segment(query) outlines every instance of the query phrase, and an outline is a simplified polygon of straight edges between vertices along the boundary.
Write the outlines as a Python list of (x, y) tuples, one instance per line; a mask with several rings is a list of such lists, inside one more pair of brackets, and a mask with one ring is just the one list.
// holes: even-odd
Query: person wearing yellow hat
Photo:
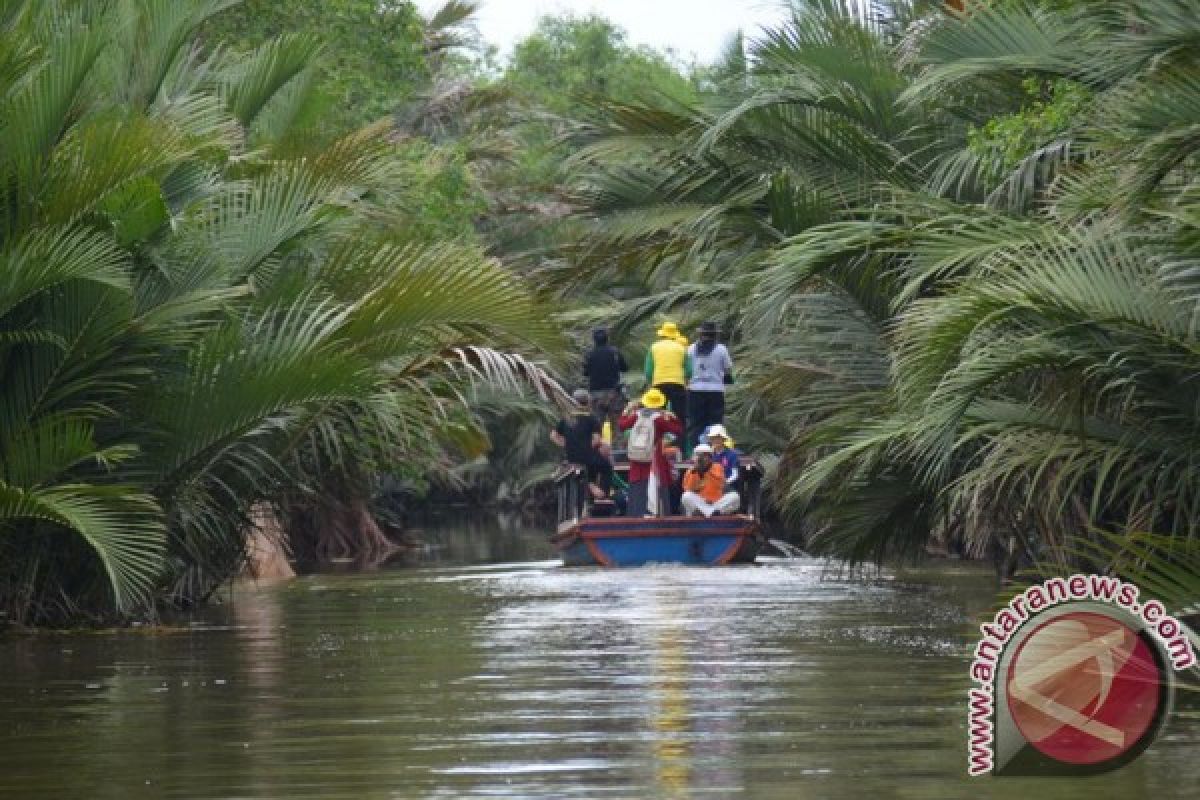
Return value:
[(621, 430), (629, 431), (626, 453), (629, 463), (629, 516), (664, 516), (670, 513), (669, 489), (673, 482), (674, 470), (664, 451), (662, 438), (668, 433), (678, 436), (684, 432), (681, 419), (665, 408), (667, 401), (666, 395), (660, 390), (651, 387), (639, 400), (629, 404), (619, 420)]
[(674, 322), (666, 321), (658, 328), (656, 340), (647, 351), (645, 363), (645, 375), (647, 384), (663, 393), (666, 397), (668, 406), (680, 419), (687, 420), (687, 383), (691, 375), (691, 367), (687, 348), (678, 341), (682, 335)]

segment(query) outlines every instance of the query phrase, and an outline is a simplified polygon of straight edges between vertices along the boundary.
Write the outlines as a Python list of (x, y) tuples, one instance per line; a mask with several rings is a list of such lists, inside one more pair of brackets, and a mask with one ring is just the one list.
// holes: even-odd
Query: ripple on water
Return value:
[(1143, 758), (1118, 774), (1091, 782), (967, 781), (963, 775), (965, 667), (973, 619), (994, 601), (989, 579), (962, 569), (947, 582), (919, 582), (886, 573), (868, 581), (830, 571), (819, 561), (778, 559), (755, 566), (709, 569), (661, 566), (619, 571), (562, 568), (547, 560), (399, 570), (363, 575), (318, 576), (239, 597), (229, 606), (208, 611), (192, 631), (169, 636), (41, 637), (6, 643), (0, 685), (0, 796), (151, 798), (555, 798), (737, 797), (770, 800), (799, 797), (1006, 798), (1185, 797), (1200, 776), (1194, 755), (1199, 723), (1177, 729)]

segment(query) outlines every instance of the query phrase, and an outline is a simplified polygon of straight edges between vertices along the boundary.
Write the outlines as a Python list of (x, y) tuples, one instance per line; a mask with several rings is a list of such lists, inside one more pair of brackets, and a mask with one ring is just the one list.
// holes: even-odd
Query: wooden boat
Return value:
[(552, 538), (566, 566), (630, 567), (656, 563), (668, 563), (711, 566), (753, 562), (759, 550), (759, 524), (752, 516), (739, 514), (724, 516), (678, 516), (647, 518), (613, 517), (587, 517), (572, 523)]
[[(591, 502), (586, 490), (586, 477), (583, 468), (576, 465), (564, 465), (555, 479), (559, 494), (557, 530), (551, 539), (566, 566), (630, 567), (656, 563), (714, 566), (754, 562), (762, 541), (758, 516), (761, 500), (761, 469), (755, 461), (743, 457), (739, 471), (743, 477), (739, 488), (746, 514), (699, 516), (628, 517), (608, 514), (597, 515), (601, 504)], [(629, 467), (618, 460), (615, 466), (620, 473)], [(680, 464), (678, 469), (685, 469), (689, 464)]]

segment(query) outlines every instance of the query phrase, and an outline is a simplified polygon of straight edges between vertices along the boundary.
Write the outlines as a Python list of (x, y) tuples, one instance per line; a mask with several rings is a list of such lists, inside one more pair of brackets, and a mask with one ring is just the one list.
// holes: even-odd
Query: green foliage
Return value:
[(793, 19), (751, 45), (742, 71), (734, 57), (708, 93), (688, 101), (609, 101), (578, 130), (573, 180), (581, 235), (560, 252), (570, 266), (544, 270), (571, 297), (589, 289), (635, 333), (664, 311), (686, 322), (716, 316), (731, 331), (740, 380), (732, 396), (735, 436), (771, 455), (773, 496), (782, 509), (809, 529), (811, 548), (856, 560), (919, 556), (928, 546), (951, 546), (981, 556), (1015, 539), (1033, 560), (1076, 565), (1099, 529), (1135, 542), (1138, 531), (1153, 530), (1167, 542), (1194, 542), (1200, 530), (1200, 412), (1197, 310), (1197, 198), (1200, 7), (1192, 0), (1141, 0), (1136, 3), (973, 3), (969, 14), (948, 14), (941, 4), (887, 2), (868, 15), (859, 3), (824, 0), (797, 6)]
[(487, 201), (472, 170), (465, 146), (452, 144), (436, 146), (422, 140), (405, 141), (397, 150), (401, 160), (399, 179), (407, 189), (401, 203), (411, 222), (408, 230), (412, 236), (433, 241), (449, 239), (476, 239), (475, 222), (488, 211)]
[(157, 602), (199, 603), (243, 566), (251, 512), (273, 507), (285, 521), (355, 520), (351, 540), (377, 527), (363, 511), (382, 471), (476, 454), (487, 439), (466, 410), (469, 390), (489, 386), (549, 395), (561, 391), (539, 366), (521, 355), (555, 349), (558, 340), (524, 282), (481, 252), (468, 235), (461, 162), (438, 165), (416, 142), (396, 143), (386, 122), (337, 137), (320, 149), (304, 146), (284, 108), (302, 106), (317, 49), (313, 37), (285, 33), (250, 51), (195, 48), (194, 32), (222, 2), (27, 2), (0, 24), (0, 357), (0, 607), (14, 623), (39, 624), (151, 614)]
[(301, 34), (313, 37), (322, 45), (322, 55), (318, 63), (316, 88), (320, 99), (315, 124), (327, 134), (346, 131), (385, 117), (426, 83), (429, 73), (425, 58), (424, 23), (414, 3), (404, 0), (320, 0), (242, 0), (209, 21), (203, 30), (204, 40), (239, 49), (259, 48), (285, 34)]
[(1050, 143), (1067, 133), (1091, 110), (1094, 95), (1082, 84), (1062, 78), (1046, 83), (1035, 78), (1027, 78), (1021, 85), (1027, 100), (1020, 112), (996, 117), (986, 122), (982, 127), (969, 129), (967, 140), (971, 150), (982, 158), (998, 151), (1000, 158), (999, 163), (1005, 174), (1015, 168), (1037, 148)]
[(657, 92), (680, 98), (690, 97), (693, 93), (690, 83), (664, 56), (650, 48), (630, 46), (625, 31), (600, 15), (577, 16), (567, 15), (541, 17), (533, 33), (517, 44), (505, 76), (521, 93), (552, 113), (565, 114), (579, 111), (582, 100), (589, 97), (601, 97), (618, 101), (630, 101)]

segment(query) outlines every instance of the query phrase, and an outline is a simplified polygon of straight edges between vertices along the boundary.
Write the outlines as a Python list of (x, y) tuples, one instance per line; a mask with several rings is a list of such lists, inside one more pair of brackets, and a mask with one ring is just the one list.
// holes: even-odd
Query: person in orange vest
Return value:
[(713, 452), (710, 445), (697, 445), (694, 451), (694, 466), (684, 475), (681, 505), (686, 516), (690, 516), (699, 513), (707, 517), (717, 514), (730, 514), (737, 510), (740, 505), (740, 497), (736, 491), (727, 491), (724, 472), (721, 464), (713, 462)]
[[(681, 420), (687, 420), (687, 394), (686, 385), (692, 373), (687, 349), (677, 341), (682, 336), (674, 322), (663, 322), (657, 333), (658, 338), (651, 346), (647, 352), (645, 363), (645, 374), (647, 385), (657, 389), (665, 395), (670, 410)], [(685, 440), (685, 452), (688, 444)]]

